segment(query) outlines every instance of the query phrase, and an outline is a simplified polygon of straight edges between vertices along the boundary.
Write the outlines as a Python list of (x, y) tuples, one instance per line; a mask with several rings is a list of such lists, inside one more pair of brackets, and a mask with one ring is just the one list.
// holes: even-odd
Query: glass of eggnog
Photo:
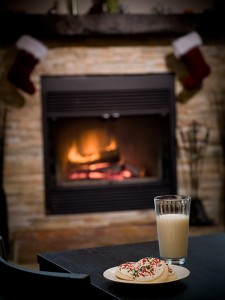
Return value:
[(157, 233), (158, 237), (160, 258), (171, 264), (176, 264), (181, 265), (186, 263), (187, 259), (189, 228), (190, 207), (191, 203), (191, 197), (187, 196), (179, 195), (161, 195), (154, 198), (154, 202), (156, 217)]

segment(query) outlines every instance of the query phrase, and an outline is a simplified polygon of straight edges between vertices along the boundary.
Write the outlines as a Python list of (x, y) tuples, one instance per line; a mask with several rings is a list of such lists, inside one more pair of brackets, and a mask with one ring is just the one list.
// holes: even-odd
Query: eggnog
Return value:
[(184, 258), (187, 256), (188, 237), (189, 231), (189, 216), (184, 214), (174, 213), (169, 213), (167, 214), (157, 215), (156, 218), (158, 238), (159, 244), (160, 256), (163, 258), (172, 258), (170, 259), (177, 258), (175, 259)]

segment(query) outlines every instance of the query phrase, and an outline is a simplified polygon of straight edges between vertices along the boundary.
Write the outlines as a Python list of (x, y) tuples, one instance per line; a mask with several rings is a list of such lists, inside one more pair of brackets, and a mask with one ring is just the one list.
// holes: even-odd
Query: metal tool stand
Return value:
[(208, 217), (206, 213), (201, 199), (198, 194), (199, 190), (200, 178), (202, 172), (202, 168), (206, 150), (209, 138), (209, 129), (206, 127), (200, 124), (196, 121), (193, 121), (190, 125), (180, 130), (181, 139), (183, 148), (187, 156), (190, 168), (190, 173), (191, 197), (192, 199), (191, 204), (190, 221), (190, 225), (196, 226), (201, 225), (211, 225), (215, 222)]

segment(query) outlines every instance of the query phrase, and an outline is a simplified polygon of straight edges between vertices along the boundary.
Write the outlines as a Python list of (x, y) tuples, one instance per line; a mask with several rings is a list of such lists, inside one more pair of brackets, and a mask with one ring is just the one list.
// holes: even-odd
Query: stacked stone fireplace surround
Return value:
[[(19, 108), (12, 105), (8, 106), (5, 137), (4, 176), (4, 187), (7, 198), (8, 212), (9, 235), (13, 259), (19, 262), (28, 262), (36, 252), (65, 249), (65, 245), (60, 246), (60, 240), (66, 239), (68, 248), (81, 247), (86, 239), (86, 246), (96, 245), (96, 239), (100, 245), (105, 245), (122, 242), (129, 229), (134, 238), (130, 241), (147, 239), (143, 232), (149, 233), (149, 239), (156, 239), (154, 210), (146, 210), (100, 213), (77, 214), (53, 216), (45, 215), (44, 190), (44, 176), (41, 103), (41, 96), (40, 75), (46, 75), (125, 74), (141, 74), (146, 73), (169, 72), (165, 60), (166, 55), (172, 53), (171, 39), (154, 39), (150, 38), (142, 39), (113, 39), (95, 38), (97, 39), (73, 40), (42, 40), (48, 48), (48, 54), (43, 61), (38, 64), (32, 74), (31, 79), (37, 91), (32, 96), (22, 92), (25, 102), (23, 106)], [(206, 151), (199, 193), (208, 216), (214, 220), (216, 224), (223, 224), (223, 154), (218, 128), (217, 115), (211, 104), (211, 95), (215, 92), (219, 93), (225, 90), (225, 43), (218, 41), (209, 41), (201, 47), (204, 56), (211, 68), (211, 74), (204, 80), (202, 88), (193, 96), (183, 103), (176, 101), (176, 118), (177, 128), (184, 126), (195, 120), (209, 127), (210, 131), (209, 143)], [(177, 174), (178, 194), (189, 194), (188, 176), (189, 166), (183, 152), (177, 151)], [(4, 64), (3, 57), (15, 45), (0, 46), (0, 57), (1, 65)], [(59, 242), (56, 249), (51, 247), (51, 240), (55, 234)], [(176, 95), (181, 91), (182, 87), (176, 77), (175, 84)], [(22, 252), (28, 252), (28, 247), (31, 253), (25, 257)]]

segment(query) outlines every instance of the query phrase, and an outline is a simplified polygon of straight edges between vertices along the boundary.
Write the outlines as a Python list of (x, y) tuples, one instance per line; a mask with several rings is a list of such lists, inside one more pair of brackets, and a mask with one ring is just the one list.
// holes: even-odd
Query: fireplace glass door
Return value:
[(58, 186), (66, 186), (119, 184), (124, 182), (132, 184), (138, 183), (142, 181), (151, 181), (162, 180), (163, 167), (162, 163), (163, 151), (163, 118), (156, 116), (130, 116), (122, 117), (118, 116), (115, 118), (104, 119), (103, 117), (95, 118), (72, 118), (60, 119), (55, 122), (54, 134), (55, 164), (57, 183)]

